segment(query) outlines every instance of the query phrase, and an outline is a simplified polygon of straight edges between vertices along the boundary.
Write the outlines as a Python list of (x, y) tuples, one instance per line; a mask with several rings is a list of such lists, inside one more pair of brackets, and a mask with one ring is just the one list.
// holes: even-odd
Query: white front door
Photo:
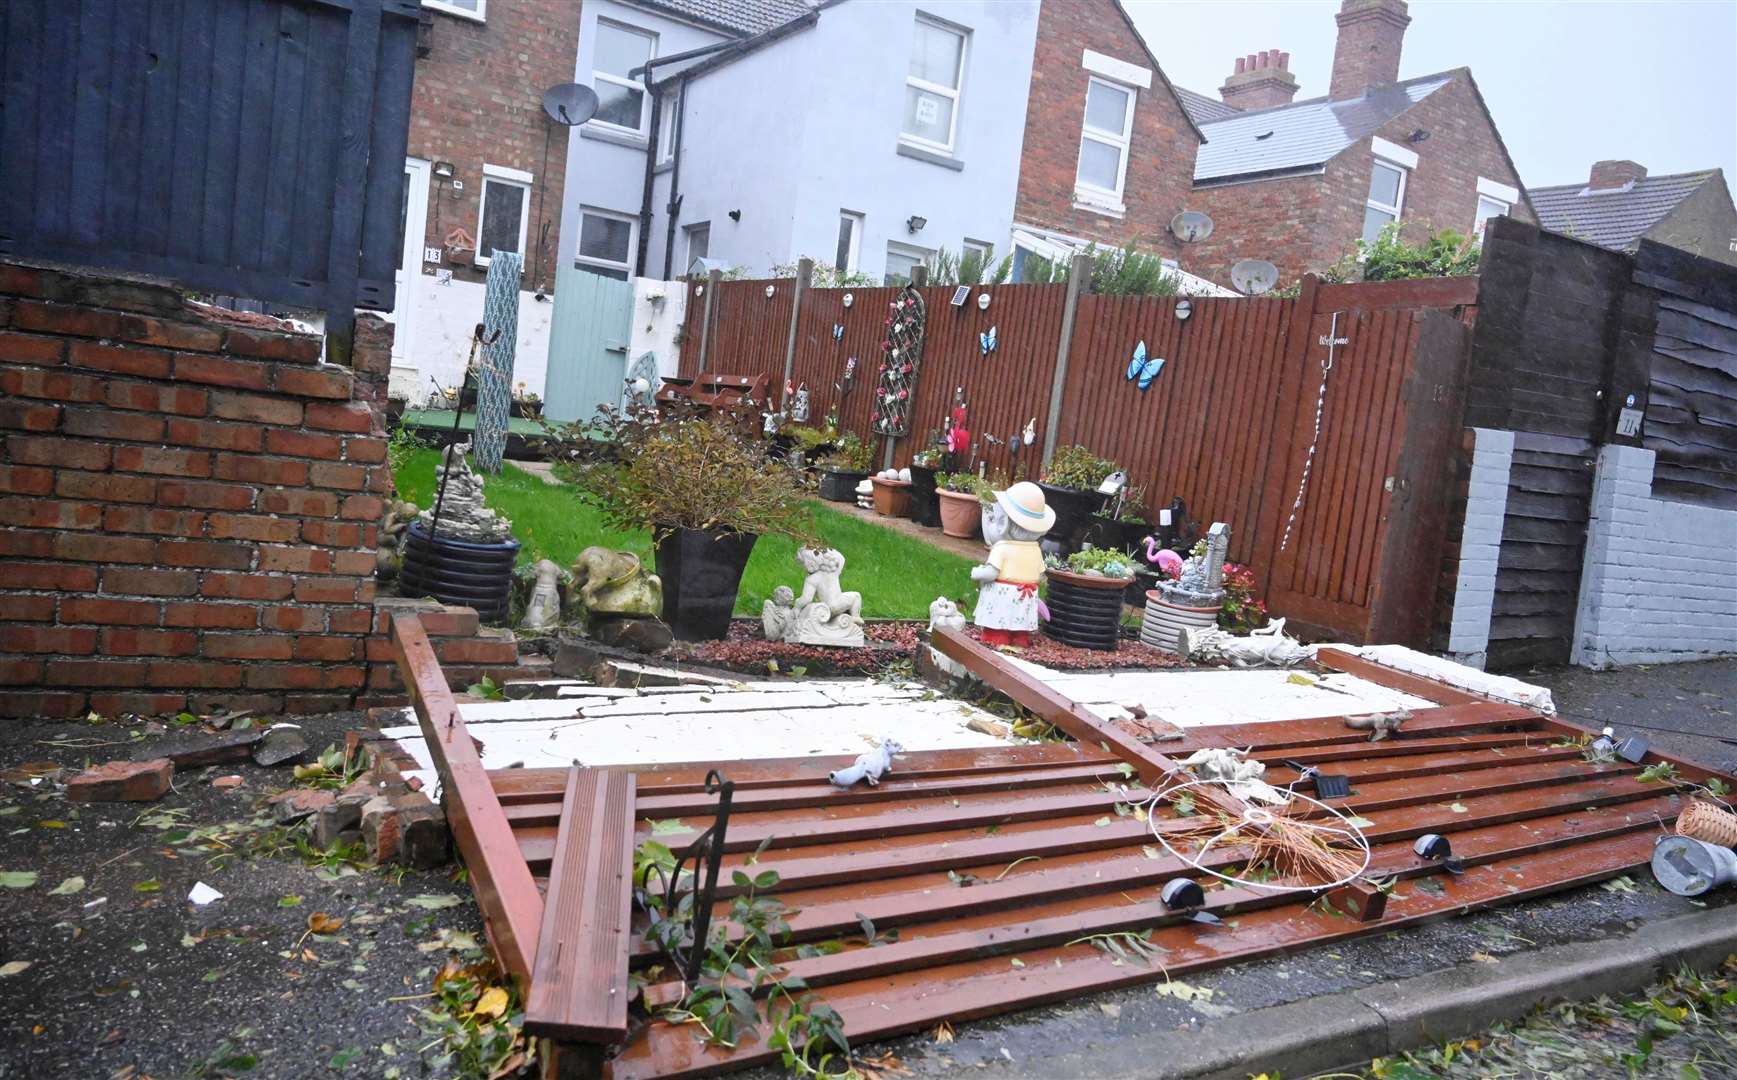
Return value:
[(392, 357), (393, 367), (391, 383), (393, 392), (407, 394), (414, 400), (419, 397), (413, 384), (418, 376), (412, 350), (416, 320), (416, 297), (421, 283), (430, 174), (430, 162), (407, 157), (404, 174), (404, 215), (401, 225), (401, 252), (396, 278), (396, 297), (393, 318), (395, 329)]

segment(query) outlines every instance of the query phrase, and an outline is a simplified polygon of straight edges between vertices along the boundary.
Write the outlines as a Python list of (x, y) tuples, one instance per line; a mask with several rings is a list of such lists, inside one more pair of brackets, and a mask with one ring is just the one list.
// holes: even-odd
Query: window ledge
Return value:
[(962, 160), (945, 153), (918, 147), (900, 140), (895, 150), (898, 154), (955, 171), (962, 171), (964, 167)]
[(579, 127), (579, 133), (582, 138), (600, 141), (643, 151), (648, 148), (648, 139), (644, 136), (593, 127), (590, 123)]
[(1119, 203), (1113, 203), (1076, 191), (1073, 204), (1075, 209), (1115, 218), (1120, 220), (1126, 216), (1126, 205)]
[(427, 10), (478, 23), (486, 23), (486, 15), (482, 12), (475, 12), (442, 4), (435, 0), (423, 5)]
[(673, 167), (673, 161), (666, 161), (659, 164), (654, 165), (654, 175), (660, 175), (671, 171)]

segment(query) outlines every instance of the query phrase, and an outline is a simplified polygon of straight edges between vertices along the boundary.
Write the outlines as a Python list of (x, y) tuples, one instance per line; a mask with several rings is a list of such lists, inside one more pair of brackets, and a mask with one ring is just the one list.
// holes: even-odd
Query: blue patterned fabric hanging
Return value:
[(497, 250), (491, 256), (487, 276), (484, 311), (485, 343), (478, 377), (477, 418), (473, 450), (478, 467), (489, 472), (500, 472), (509, 425), (512, 381), (515, 353), (522, 256)]

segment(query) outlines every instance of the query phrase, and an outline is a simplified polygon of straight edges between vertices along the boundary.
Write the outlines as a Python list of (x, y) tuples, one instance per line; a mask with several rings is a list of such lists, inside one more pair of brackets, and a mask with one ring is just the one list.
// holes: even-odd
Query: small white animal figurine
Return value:
[(552, 629), (560, 624), (561, 612), (558, 581), (560, 573), (559, 565), (545, 558), (535, 565), (536, 579), (520, 625), (522, 629), (538, 631)]
[(829, 781), (836, 786), (848, 788), (861, 780), (866, 780), (870, 786), (877, 786), (881, 777), (891, 769), (892, 757), (903, 750), (902, 745), (890, 738), (883, 738), (879, 747), (858, 756), (852, 766), (829, 773)]

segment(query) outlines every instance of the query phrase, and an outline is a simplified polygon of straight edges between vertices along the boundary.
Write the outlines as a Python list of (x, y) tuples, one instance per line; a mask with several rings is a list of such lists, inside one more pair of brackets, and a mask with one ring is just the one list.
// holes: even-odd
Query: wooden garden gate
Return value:
[(625, 374), (632, 359), (628, 354), (633, 296), (632, 283), (567, 266), (558, 270), (545, 385), (545, 415), (560, 422), (590, 419), (600, 404), (620, 405)]

